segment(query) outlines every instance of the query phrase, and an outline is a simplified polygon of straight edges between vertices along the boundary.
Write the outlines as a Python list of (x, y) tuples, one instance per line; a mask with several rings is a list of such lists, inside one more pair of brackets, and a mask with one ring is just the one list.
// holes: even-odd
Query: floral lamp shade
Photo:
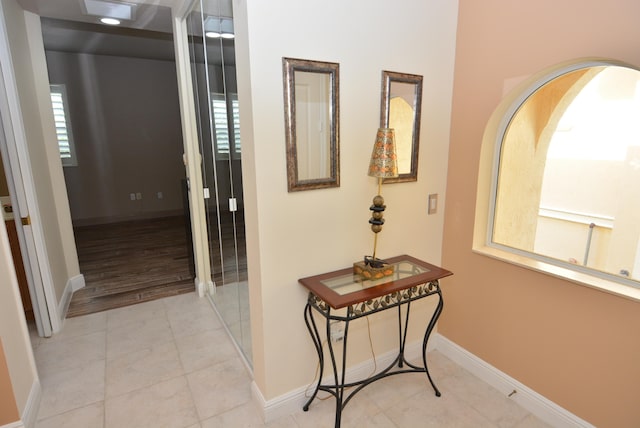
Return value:
[(398, 177), (397, 157), (396, 153), (394, 129), (388, 128), (378, 128), (369, 166), (368, 175), (374, 177), (383, 178)]

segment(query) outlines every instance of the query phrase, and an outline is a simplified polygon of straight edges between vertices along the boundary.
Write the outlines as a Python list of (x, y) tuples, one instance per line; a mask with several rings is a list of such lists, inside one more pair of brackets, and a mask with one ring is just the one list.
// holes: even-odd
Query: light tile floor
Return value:
[[(315, 401), (308, 412), (301, 411), (265, 425), (251, 398), (251, 377), (207, 299), (198, 299), (193, 293), (66, 320), (63, 332), (47, 340), (31, 335), (43, 392), (36, 428), (222, 428), (253, 427), (294, 428), (333, 427), (334, 400)], [(389, 377), (367, 387), (350, 402), (343, 415), (342, 427), (547, 427), (542, 422), (491, 387), (471, 375), (438, 352), (429, 353), (431, 371), (443, 397), (436, 398), (424, 375), (412, 374)]]

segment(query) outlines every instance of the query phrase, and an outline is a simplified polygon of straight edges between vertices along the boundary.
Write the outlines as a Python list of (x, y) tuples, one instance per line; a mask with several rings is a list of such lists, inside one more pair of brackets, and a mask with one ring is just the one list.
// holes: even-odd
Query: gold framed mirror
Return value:
[(419, 138), (421, 110), (422, 88), (423, 76), (417, 75), (387, 71), (382, 71), (382, 78), (381, 117), (380, 124), (381, 128), (393, 128), (395, 132), (395, 137), (398, 165), (398, 177), (392, 178), (385, 178), (382, 182), (387, 183), (417, 181)]
[(339, 64), (335, 63), (289, 58), (283, 58), (284, 96), (287, 163), (287, 180), (289, 192), (333, 187), (339, 187), (340, 182), (339, 165)]

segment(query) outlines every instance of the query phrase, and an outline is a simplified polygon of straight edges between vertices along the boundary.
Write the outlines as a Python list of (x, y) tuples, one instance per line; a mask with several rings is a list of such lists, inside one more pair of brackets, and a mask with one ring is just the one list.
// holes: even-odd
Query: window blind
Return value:
[(50, 90), (52, 107), (60, 157), (62, 161), (63, 165), (76, 165), (72, 138), (69, 123), (69, 117), (66, 106), (66, 93), (63, 85), (51, 85)]

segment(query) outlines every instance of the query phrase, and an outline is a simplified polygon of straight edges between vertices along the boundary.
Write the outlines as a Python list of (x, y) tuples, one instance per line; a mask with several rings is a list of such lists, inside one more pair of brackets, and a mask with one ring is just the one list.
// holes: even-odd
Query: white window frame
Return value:
[(529, 83), (521, 85), (517, 95), (510, 99), (506, 98), (496, 110), (489, 122), (483, 142), (483, 154), (481, 162), (476, 209), (476, 217), (473, 246), (474, 252), (579, 284), (598, 289), (605, 292), (640, 301), (639, 282), (549, 257), (493, 242), (493, 236), (501, 150), (504, 136), (513, 117), (522, 104), (538, 89), (556, 78), (569, 72), (589, 67), (617, 65), (633, 68), (637, 67), (611, 61), (595, 61), (582, 61), (545, 70), (529, 79)]
[[(50, 89), (52, 106), (56, 130), (56, 135), (60, 157), (63, 167), (74, 166), (78, 165), (77, 160), (71, 122), (71, 118), (68, 107), (68, 99), (65, 84), (51, 84)], [(64, 121), (64, 127), (62, 130), (67, 137), (66, 149), (61, 142), (60, 137), (59, 126), (58, 124), (61, 114)], [(62, 110), (61, 110), (55, 106), (53, 98), (54, 94), (59, 94), (62, 105)], [(68, 154), (64, 153), (68, 150)]]

